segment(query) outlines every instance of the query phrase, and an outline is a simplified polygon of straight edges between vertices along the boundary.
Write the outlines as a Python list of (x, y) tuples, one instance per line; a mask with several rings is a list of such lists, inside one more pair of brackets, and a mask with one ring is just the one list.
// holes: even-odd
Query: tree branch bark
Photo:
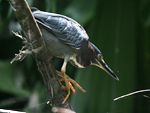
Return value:
[(38, 68), (40, 71), (44, 81), (52, 107), (65, 108), (72, 110), (72, 108), (68, 99), (63, 105), (62, 103), (65, 97), (65, 91), (61, 90), (61, 86), (62, 86), (57, 75), (53, 65), (48, 51), (45, 45), (45, 43), (43, 39), (42, 34), (36, 22), (26, 1), (27, 0), (9, 0), (10, 3), (20, 24), (27, 41), (27, 43), (26, 45), (28, 50), (32, 51), (32, 54), (36, 61), (38, 66)]

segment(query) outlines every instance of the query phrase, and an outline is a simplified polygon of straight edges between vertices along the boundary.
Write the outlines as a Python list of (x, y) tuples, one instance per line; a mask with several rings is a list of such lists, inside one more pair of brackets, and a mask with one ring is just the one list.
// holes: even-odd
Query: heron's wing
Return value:
[(72, 19), (68, 17), (58, 14), (44, 12), (39, 10), (32, 10), (32, 12), (38, 24), (39, 24), (43, 27), (47, 29), (55, 35), (58, 39), (58, 40), (75, 48), (78, 49), (81, 47), (81, 44), (83, 40), (88, 40), (88, 36), (86, 32), (82, 26)]

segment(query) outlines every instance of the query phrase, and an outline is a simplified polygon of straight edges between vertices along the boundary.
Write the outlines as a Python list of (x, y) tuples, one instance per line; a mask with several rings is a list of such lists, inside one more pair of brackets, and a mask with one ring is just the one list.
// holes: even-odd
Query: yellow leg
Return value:
[(67, 91), (67, 94), (63, 102), (61, 103), (64, 104), (68, 98), (70, 94), (70, 87), (65, 73), (66, 69), (67, 62), (65, 60), (61, 69), (61, 71), (63, 78), (65, 82), (65, 85), (67, 86), (63, 86), (62, 89)]
[(67, 94), (65, 98), (62, 103), (63, 105), (69, 97), (70, 93), (70, 87), (69, 90), (66, 86), (62, 86), (62, 90), (66, 90), (67, 92)]
[[(74, 88), (73, 88), (71, 83), (73, 83), (77, 88), (80, 89), (82, 92), (84, 92), (84, 93), (87, 92), (77, 82), (70, 78), (69, 76), (66, 75), (69, 84), (69, 83), (70, 87), (75, 94), (75, 91)], [(57, 75), (63, 78), (60, 78), (60, 81), (64, 81), (63, 76), (61, 72), (57, 71)], [(72, 82), (70, 83), (70, 82)], [(71, 84), (71, 85), (70, 84)]]
[[(73, 87), (71, 83), (68, 79), (67, 77), (68, 82), (70, 87), (73, 92), (74, 93), (75, 93), (75, 89)], [(64, 81), (64, 79), (62, 78), (58, 79), (61, 81)]]
[(70, 87), (73, 92), (74, 94), (75, 92), (75, 90), (70, 82), (71, 81), (68, 82)]

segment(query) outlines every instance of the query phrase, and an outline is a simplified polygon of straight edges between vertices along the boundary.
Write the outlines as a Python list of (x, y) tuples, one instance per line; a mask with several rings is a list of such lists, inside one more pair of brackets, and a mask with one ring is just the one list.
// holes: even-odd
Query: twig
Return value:
[(0, 113), (26, 113), (24, 112), (14, 111), (10, 110), (0, 109)]
[(147, 92), (150, 91), (150, 89), (145, 89), (147, 90), (141, 90), (130, 93), (116, 98), (113, 100), (115, 101), (122, 98), (135, 94), (143, 92)]

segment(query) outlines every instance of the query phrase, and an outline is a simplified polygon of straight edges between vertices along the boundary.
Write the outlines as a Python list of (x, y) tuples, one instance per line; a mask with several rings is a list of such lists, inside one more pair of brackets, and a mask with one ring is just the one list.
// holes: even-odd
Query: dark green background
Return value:
[[(120, 80), (119, 82), (112, 78), (107, 73), (95, 66), (90, 66), (84, 69), (78, 69), (69, 64), (67, 66), (67, 74), (78, 82), (87, 92), (83, 93), (76, 88), (76, 94), (71, 94), (70, 99), (72, 106), (77, 113), (150, 113), (150, 99), (143, 96), (150, 96), (149, 92), (141, 93), (124, 98), (114, 102), (113, 99), (119, 96), (139, 90), (150, 88), (149, 80), (150, 82), (150, 0), (28, 0), (29, 5), (36, 7), (41, 10), (65, 15), (71, 17), (82, 25), (86, 29), (91, 41), (99, 48), (103, 54), (105, 61), (114, 72), (116, 73)], [(14, 12), (7, 0), (0, 0), (0, 108), (14, 110), (25, 111), (29, 113), (50, 113), (51, 107), (45, 103), (48, 101), (47, 93), (41, 76), (37, 68), (35, 61), (32, 56), (29, 56), (21, 62), (15, 62), (10, 64), (11, 60), (21, 47), (23, 45), (22, 40), (14, 36), (11, 31), (22, 31), (19, 24), (15, 17)], [(64, 60), (56, 58), (53, 58), (54, 65), (57, 70), (61, 70), (60, 69)]]

